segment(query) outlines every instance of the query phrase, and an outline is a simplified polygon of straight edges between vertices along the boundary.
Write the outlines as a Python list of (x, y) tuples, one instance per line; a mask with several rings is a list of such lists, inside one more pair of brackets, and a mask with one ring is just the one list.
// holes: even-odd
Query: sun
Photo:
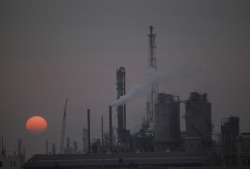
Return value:
[(37, 134), (42, 133), (45, 131), (46, 131), (47, 127), (47, 123), (46, 120), (42, 117), (38, 116), (34, 116), (30, 118), (29, 118), (26, 123), (26, 129), (33, 134)]

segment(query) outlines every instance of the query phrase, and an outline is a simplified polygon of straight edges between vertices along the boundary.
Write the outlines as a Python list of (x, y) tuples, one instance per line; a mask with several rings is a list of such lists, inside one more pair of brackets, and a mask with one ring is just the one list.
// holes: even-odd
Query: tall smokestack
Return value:
[(2, 138), (2, 152), (4, 148), (3, 147), (3, 135)]
[(112, 148), (112, 106), (109, 106), (109, 134), (110, 148), (110, 152)]
[(4, 142), (3, 137), (2, 135), (2, 147), (1, 156), (6, 157), (6, 150), (4, 148), (3, 140)]
[(103, 131), (103, 116), (102, 114), (101, 125), (102, 129), (101, 130), (102, 135), (101, 139), (102, 137), (102, 143), (101, 141), (102, 146), (101, 144), (102, 150), (103, 153), (104, 140)]
[(20, 157), (22, 153), (21, 152), (21, 139), (18, 139), (18, 156)]
[(88, 126), (88, 152), (89, 154), (91, 150), (90, 139), (90, 109), (88, 109), (87, 112)]
[(48, 155), (48, 140), (46, 138), (46, 155)]

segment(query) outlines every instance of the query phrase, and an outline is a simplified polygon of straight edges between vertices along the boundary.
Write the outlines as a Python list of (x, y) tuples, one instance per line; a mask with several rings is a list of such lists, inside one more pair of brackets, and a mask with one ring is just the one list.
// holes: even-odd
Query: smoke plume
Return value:
[(137, 84), (133, 84), (132, 87), (132, 88), (126, 95), (122, 96), (117, 100), (113, 101), (111, 104), (111, 106), (116, 106), (127, 103), (128, 102), (136, 98), (144, 96), (149, 94), (150, 89), (152, 84), (154, 84), (158, 83), (160, 79), (162, 79), (163, 76), (165, 76), (165, 80), (167, 76), (166, 76), (162, 73), (154, 71), (156, 70), (154, 69), (149, 69), (148, 72), (148, 76), (147, 80), (144, 81), (141, 85)]
[(193, 74), (196, 72), (201, 71), (201, 68), (198, 66), (192, 66), (184, 64), (182, 64), (180, 68), (176, 71), (173, 71), (175, 73), (170, 73), (171, 71), (169, 71), (159, 72), (154, 69), (149, 69), (147, 73), (147, 78), (141, 85), (137, 84), (133, 84), (132, 87), (132, 88), (126, 95), (122, 96), (117, 100), (114, 100), (111, 104), (111, 106), (116, 106), (127, 103), (127, 102), (131, 101), (136, 98), (148, 95), (150, 91), (151, 86), (155, 84), (160, 84), (167, 83), (171, 80), (175, 78), (193, 78), (194, 76)]

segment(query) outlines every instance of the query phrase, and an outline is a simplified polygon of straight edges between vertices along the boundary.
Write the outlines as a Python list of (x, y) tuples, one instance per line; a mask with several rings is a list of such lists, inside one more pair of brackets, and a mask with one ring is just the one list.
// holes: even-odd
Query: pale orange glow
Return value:
[(26, 123), (26, 129), (31, 132), (31, 133), (36, 134), (44, 132), (47, 128), (47, 123), (45, 119), (39, 116), (34, 116), (30, 118), (29, 118)]

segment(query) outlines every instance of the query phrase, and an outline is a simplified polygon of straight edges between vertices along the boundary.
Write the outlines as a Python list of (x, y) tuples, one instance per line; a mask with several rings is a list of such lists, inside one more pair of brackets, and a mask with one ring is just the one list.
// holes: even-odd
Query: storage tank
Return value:
[(186, 115), (185, 113), (186, 127), (185, 149), (187, 151), (208, 151), (211, 149), (212, 143), (212, 133), (211, 112), (211, 104), (207, 99), (207, 94), (205, 93), (202, 94), (197, 92), (192, 92), (189, 98), (185, 103)]
[(175, 151), (180, 145), (180, 105), (179, 98), (174, 96), (170, 94), (169, 94), (162, 93), (158, 94), (158, 101), (155, 105), (155, 131), (154, 146), (154, 150), (157, 151)]
[(228, 156), (232, 155), (230, 156), (236, 155), (236, 141), (237, 137), (239, 134), (239, 117), (235, 117), (231, 116), (232, 117), (222, 119), (221, 122), (221, 127), (222, 145), (222, 151), (223, 155)]

